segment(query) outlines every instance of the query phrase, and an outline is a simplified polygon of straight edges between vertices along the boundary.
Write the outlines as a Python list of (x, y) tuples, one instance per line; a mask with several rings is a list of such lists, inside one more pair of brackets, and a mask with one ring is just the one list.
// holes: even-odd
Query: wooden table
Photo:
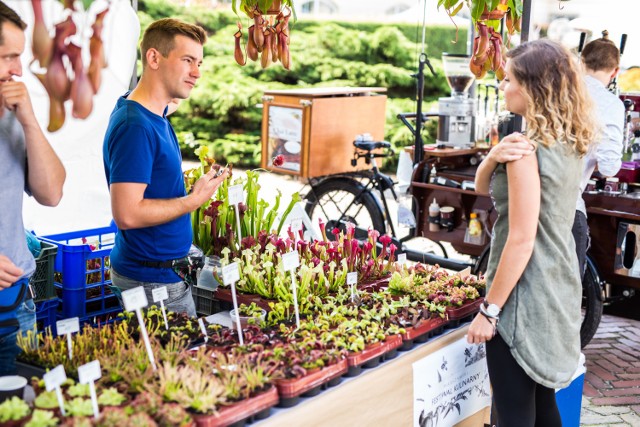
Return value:
[[(376, 368), (364, 371), (359, 375), (323, 392), (319, 395), (303, 399), (294, 407), (286, 409), (275, 409), (271, 416), (255, 425), (261, 427), (280, 426), (333, 426), (337, 427), (348, 426), (411, 426), (413, 422), (413, 375), (412, 364), (434, 352), (462, 338), (467, 332), (468, 324), (443, 336), (437, 337), (406, 352), (401, 352), (398, 357)], [(480, 427), (489, 422), (489, 406), (456, 425), (459, 427)]]

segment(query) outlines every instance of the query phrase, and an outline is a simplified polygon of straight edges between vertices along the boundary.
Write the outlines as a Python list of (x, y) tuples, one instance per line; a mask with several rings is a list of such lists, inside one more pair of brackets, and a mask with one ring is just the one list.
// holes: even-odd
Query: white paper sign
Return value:
[(414, 411), (413, 416), (413, 426), (436, 425), (440, 427), (451, 427), (491, 404), (489, 376), (486, 363), (486, 353), (484, 345), (468, 344), (465, 337), (435, 352), (413, 364)]
[(204, 322), (202, 318), (198, 318), (198, 322), (201, 332), (205, 338), (205, 343), (208, 339), (208, 337), (206, 329)]
[(148, 301), (143, 287), (140, 286), (135, 288), (124, 291), (121, 294), (124, 305), (126, 311), (133, 311), (137, 309), (142, 309), (148, 305)]
[(348, 272), (346, 277), (347, 285), (356, 285), (357, 283), (358, 272)]
[(154, 303), (155, 302), (159, 302), (168, 299), (168, 293), (166, 285), (161, 287), (155, 288), (152, 291), (152, 295)]
[(101, 368), (99, 360), (95, 360), (85, 364), (78, 367), (78, 372), (79, 382), (82, 384), (87, 384), (91, 382), (95, 381), (101, 378)]
[(48, 372), (43, 375), (43, 378), (45, 383), (46, 391), (51, 391), (58, 387), (67, 380), (66, 372), (65, 371), (63, 365), (59, 365), (54, 368)]
[(237, 262), (233, 262), (223, 267), (222, 271), (223, 279), (224, 284), (228, 286), (240, 280), (239, 266)]
[(404, 265), (406, 262), (407, 258), (405, 253), (401, 253), (397, 255), (397, 264), (402, 265)]
[(239, 184), (228, 187), (228, 199), (229, 205), (236, 205), (244, 202), (244, 190), (242, 184)]
[(294, 270), (295, 268), (299, 267), (300, 264), (299, 255), (297, 251), (292, 251), (282, 255), (282, 257), (284, 269), (286, 271)]
[(72, 318), (64, 319), (56, 322), (57, 332), (58, 336), (75, 333), (79, 332), (80, 327), (79, 322), (79, 317), (74, 317)]

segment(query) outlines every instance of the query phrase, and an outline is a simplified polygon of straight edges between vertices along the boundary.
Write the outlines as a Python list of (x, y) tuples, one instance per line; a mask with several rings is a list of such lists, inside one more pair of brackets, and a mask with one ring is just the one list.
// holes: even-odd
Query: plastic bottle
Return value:
[(434, 197), (433, 201), (429, 207), (429, 231), (435, 232), (440, 231), (440, 207)]
[(482, 232), (482, 226), (478, 218), (476, 213), (471, 213), (469, 222), (468, 227), (469, 235), (475, 237), (481, 236)]
[(220, 259), (216, 255), (211, 257), (206, 257), (204, 265), (202, 269), (199, 274), (197, 283), (198, 287), (207, 289), (211, 290), (215, 290), (219, 284), (215, 278), (213, 274), (217, 269), (221, 267)]

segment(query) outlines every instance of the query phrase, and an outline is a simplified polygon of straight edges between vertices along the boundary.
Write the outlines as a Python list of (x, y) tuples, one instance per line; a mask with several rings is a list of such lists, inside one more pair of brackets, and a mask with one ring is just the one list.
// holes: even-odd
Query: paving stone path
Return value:
[(581, 426), (625, 426), (640, 427), (640, 321), (631, 320), (608, 315), (604, 315), (596, 335), (583, 351), (586, 357), (587, 372), (585, 378), (581, 416)]

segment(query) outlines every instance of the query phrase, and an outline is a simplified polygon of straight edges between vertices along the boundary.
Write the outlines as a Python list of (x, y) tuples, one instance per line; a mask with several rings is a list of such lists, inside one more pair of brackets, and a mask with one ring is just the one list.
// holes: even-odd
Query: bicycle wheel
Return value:
[(583, 289), (582, 300), (582, 307), (583, 317), (580, 330), (581, 348), (583, 348), (591, 341), (597, 330), (603, 314), (603, 305), (602, 290), (599, 283), (597, 272), (594, 265), (587, 260), (587, 267), (582, 282)]
[(382, 212), (373, 194), (369, 191), (365, 191), (365, 187), (355, 180), (343, 178), (328, 179), (318, 184), (305, 196), (306, 202), (305, 210), (313, 222), (317, 224), (320, 218), (327, 224), (327, 230), (337, 227), (342, 230), (347, 222), (354, 223), (362, 236), (362, 230), (374, 229), (382, 234), (386, 234), (386, 226)]

